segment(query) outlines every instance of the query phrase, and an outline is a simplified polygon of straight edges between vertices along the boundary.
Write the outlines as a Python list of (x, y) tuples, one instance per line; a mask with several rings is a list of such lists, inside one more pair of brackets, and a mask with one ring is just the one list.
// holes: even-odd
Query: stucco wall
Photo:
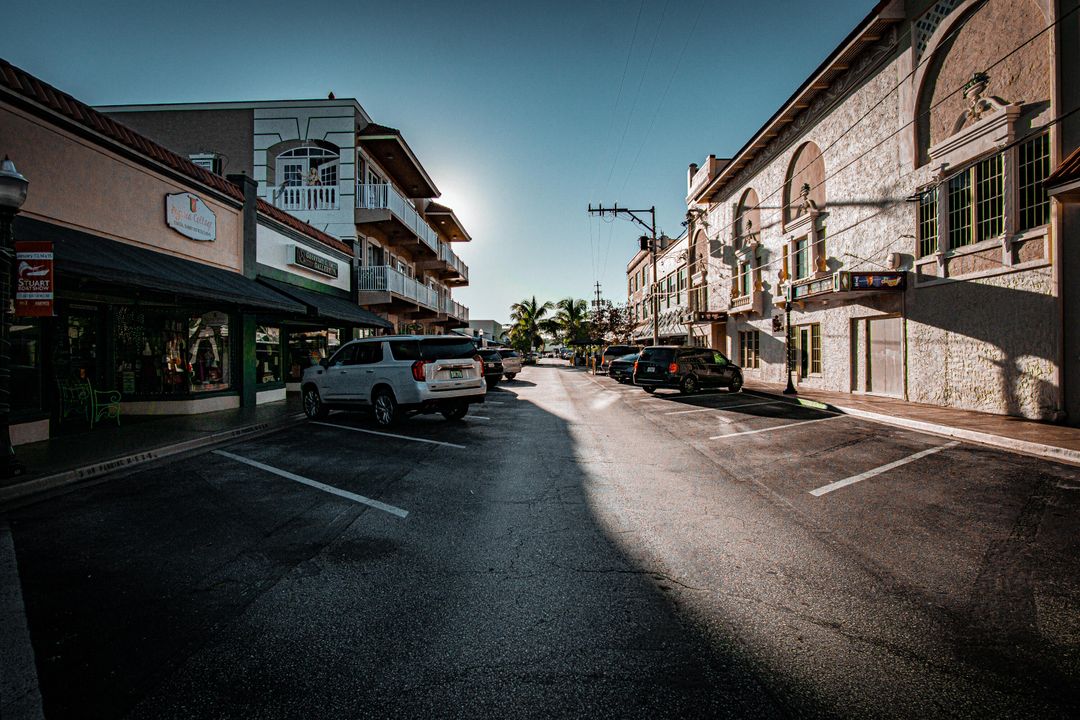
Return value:
[(252, 178), (253, 174), (252, 139), (254, 130), (253, 123), (253, 111), (249, 109), (234, 109), (212, 110), (207, 109), (127, 112), (108, 112), (110, 116), (145, 136), (185, 157), (200, 153), (217, 153), (223, 156), (222, 175), (244, 173)]
[[(0, 105), (0, 135), (4, 144), (2, 151), (14, 160), (20, 172), (30, 180), (28, 196), (22, 212), (25, 216), (51, 222), (231, 270), (242, 271), (242, 219), (239, 207), (228, 205), (206, 192), (199, 191), (38, 119), (8, 105)], [(217, 239), (212, 242), (193, 241), (170, 228), (165, 223), (165, 195), (190, 191), (201, 197), (216, 215)]]

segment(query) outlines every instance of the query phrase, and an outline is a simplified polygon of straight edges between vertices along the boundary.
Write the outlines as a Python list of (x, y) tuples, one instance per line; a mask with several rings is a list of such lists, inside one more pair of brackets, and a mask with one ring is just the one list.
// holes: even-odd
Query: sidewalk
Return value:
[(797, 396), (783, 395), (784, 384), (746, 383), (745, 391), (776, 396), (791, 402), (816, 406), (824, 405), (828, 409), (856, 417), (988, 445), (1012, 451), (1080, 466), (1080, 428), (1071, 427), (1013, 417), (909, 402), (895, 398), (807, 389), (800, 389)]
[(0, 503), (87, 479), (110, 472), (243, 436), (264, 432), (297, 422), (302, 416), (299, 398), (256, 406), (196, 415), (154, 417), (142, 416), (122, 417), (120, 427), (107, 420), (91, 430), (61, 435), (48, 440), (16, 447), (16, 456), (26, 469), (26, 475), (0, 480)]

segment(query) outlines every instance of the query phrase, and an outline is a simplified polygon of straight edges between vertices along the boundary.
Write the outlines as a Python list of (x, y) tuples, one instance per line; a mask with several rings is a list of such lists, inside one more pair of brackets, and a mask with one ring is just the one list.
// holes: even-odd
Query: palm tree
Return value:
[(515, 326), (511, 331), (511, 340), (517, 339), (528, 348), (539, 348), (543, 343), (541, 331), (545, 323), (545, 316), (554, 306), (550, 301), (540, 304), (533, 295), (532, 298), (525, 298), (511, 306), (511, 319)]
[(588, 326), (588, 304), (586, 300), (567, 297), (557, 301), (555, 314), (548, 324), (548, 329), (555, 334), (562, 342), (567, 343), (586, 337), (589, 333)]

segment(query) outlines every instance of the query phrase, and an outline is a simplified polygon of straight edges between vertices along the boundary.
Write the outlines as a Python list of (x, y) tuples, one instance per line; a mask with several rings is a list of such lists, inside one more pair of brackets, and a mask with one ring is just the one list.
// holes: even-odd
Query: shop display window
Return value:
[(256, 326), (255, 340), (256, 346), (256, 380), (258, 384), (280, 383), (283, 379), (283, 371), (281, 337), (281, 329), (277, 327), (263, 326)]
[(225, 390), (231, 387), (231, 345), (228, 313), (215, 311), (199, 314), (171, 308), (146, 308), (134, 306), (114, 306), (112, 310), (115, 344), (116, 386), (125, 397), (140, 396), (169, 396)]
[(288, 382), (299, 382), (305, 369), (333, 355), (341, 344), (341, 330), (334, 328), (322, 330), (304, 331), (292, 330), (288, 332), (287, 340)]
[(11, 411), (14, 415), (42, 410), (42, 379), (41, 324), (40, 320), (17, 318), (9, 328), (11, 378), (10, 383)]

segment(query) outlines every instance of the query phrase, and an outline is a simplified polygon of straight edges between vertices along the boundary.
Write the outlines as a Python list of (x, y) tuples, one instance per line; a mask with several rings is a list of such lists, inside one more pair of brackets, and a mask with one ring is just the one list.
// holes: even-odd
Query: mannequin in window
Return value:
[(307, 185), (312, 186), (317, 186), (321, 185), (321, 180), (319, 176), (318, 169), (312, 166), (309, 171), (307, 178)]

